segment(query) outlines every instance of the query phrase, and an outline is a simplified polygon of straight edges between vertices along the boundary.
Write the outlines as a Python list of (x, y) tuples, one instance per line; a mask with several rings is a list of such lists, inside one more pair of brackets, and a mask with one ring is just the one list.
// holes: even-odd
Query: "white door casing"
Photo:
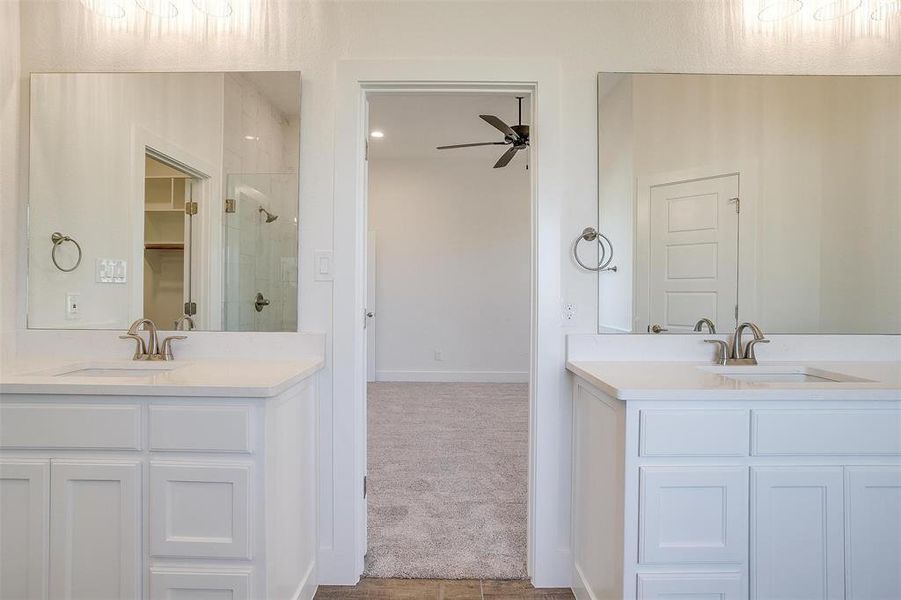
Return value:
[(51, 460), (50, 524), (50, 597), (63, 599), (74, 598), (102, 598), (106, 600), (129, 600), (140, 597), (141, 566), (141, 464), (136, 462)]
[(700, 318), (712, 319), (721, 332), (734, 328), (738, 299), (739, 195), (739, 174), (731, 174), (687, 181), (674, 182), (653, 186), (650, 191), (649, 240), (648, 325), (658, 324), (673, 333), (689, 332)]
[(35, 600), (47, 598), (49, 528), (50, 464), (48, 460), (11, 459), (0, 461), (0, 536), (0, 598), (26, 598)]
[[(367, 365), (367, 382), (376, 382), (376, 363), (377, 359), (376, 350), (377, 306), (377, 233), (373, 230), (369, 230), (367, 245), (367, 297), (366, 301), (367, 319), (366, 345)], [(369, 318), (369, 314), (374, 315)]]
[(843, 467), (800, 466), (796, 467), (752, 467), (751, 518), (750, 596), (752, 600), (794, 600), (800, 598), (812, 600), (842, 600), (844, 596), (844, 528)]

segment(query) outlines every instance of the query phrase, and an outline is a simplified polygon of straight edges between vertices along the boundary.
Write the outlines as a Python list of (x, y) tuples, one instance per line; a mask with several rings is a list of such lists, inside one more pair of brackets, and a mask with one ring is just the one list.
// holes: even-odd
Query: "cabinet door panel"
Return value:
[(128, 600), (139, 597), (140, 533), (140, 464), (119, 462), (51, 461), (51, 512), (50, 596), (55, 599), (109, 600), (114, 599)]
[(840, 600), (844, 597), (843, 554), (843, 471), (841, 467), (764, 467), (752, 469), (751, 582), (751, 597), (761, 600)]
[(208, 558), (252, 558), (250, 538), (252, 517), (250, 500), (251, 468), (249, 464), (215, 465), (184, 463), (151, 462), (150, 517), (150, 535), (151, 555), (157, 556)]
[(0, 461), (0, 537), (0, 599), (25, 598), (32, 600), (47, 598), (47, 585), (48, 567), (47, 560), (49, 528), (49, 490), (50, 470), (49, 461), (44, 460)]
[(747, 560), (748, 520), (748, 479), (746, 467), (642, 467), (640, 472), (639, 539), (640, 562), (644, 564), (679, 563), (742, 563)]
[(846, 556), (847, 600), (896, 600), (901, 597), (901, 467), (847, 467), (846, 472)]

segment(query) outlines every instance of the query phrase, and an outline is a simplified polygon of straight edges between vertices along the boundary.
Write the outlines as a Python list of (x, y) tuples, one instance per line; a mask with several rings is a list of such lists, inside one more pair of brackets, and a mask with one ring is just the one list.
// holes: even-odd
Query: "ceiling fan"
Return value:
[(504, 141), (461, 144), (436, 147), (440, 150), (480, 146), (499, 145), (511, 146), (494, 164), (494, 168), (505, 167), (512, 160), (516, 153), (529, 147), (529, 138), (530, 126), (522, 124), (522, 103), (523, 97), (517, 97), (519, 108), (519, 125), (509, 126), (496, 116), (492, 115), (478, 115), (482, 119), (504, 134)]

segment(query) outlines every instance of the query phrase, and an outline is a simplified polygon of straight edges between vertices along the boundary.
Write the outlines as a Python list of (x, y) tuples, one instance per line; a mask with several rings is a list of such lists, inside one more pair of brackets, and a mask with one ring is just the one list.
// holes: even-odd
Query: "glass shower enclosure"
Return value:
[(233, 173), (226, 176), (226, 199), (223, 223), (224, 267), (223, 288), (223, 329), (227, 331), (296, 331), (298, 322), (297, 307), (298, 198), (297, 175), (292, 173)]

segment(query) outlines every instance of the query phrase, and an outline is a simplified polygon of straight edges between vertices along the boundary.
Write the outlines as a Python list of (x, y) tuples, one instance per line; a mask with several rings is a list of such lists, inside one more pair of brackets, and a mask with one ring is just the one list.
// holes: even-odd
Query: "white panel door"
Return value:
[(751, 580), (751, 598), (759, 600), (840, 600), (844, 598), (844, 552), (843, 469), (839, 467), (752, 467)]
[(45, 460), (0, 460), (0, 598), (37, 600), (47, 598), (49, 522), (49, 504), (50, 462)]
[(736, 199), (739, 192), (739, 176), (735, 174), (653, 186), (650, 193), (649, 304), (649, 326), (658, 325), (672, 333), (691, 331), (697, 321), (703, 318), (711, 319), (720, 331), (729, 331), (734, 327), (737, 298), (738, 252), (738, 216)]
[(140, 498), (141, 467), (139, 463), (62, 461), (53, 460), (51, 464), (50, 539), (50, 596), (55, 599), (76, 600), (130, 600), (140, 597), (140, 531), (141, 521)]
[(150, 469), (150, 506), (149, 531), (151, 555), (161, 557), (227, 558), (251, 559), (251, 524), (252, 520), (250, 499), (251, 469), (250, 464), (217, 465), (152, 462)]
[(846, 556), (845, 560), (847, 600), (896, 600), (901, 597), (901, 467), (846, 467)]
[(748, 472), (746, 467), (641, 467), (640, 473), (639, 526), (639, 559), (642, 564), (746, 563), (748, 552)]

